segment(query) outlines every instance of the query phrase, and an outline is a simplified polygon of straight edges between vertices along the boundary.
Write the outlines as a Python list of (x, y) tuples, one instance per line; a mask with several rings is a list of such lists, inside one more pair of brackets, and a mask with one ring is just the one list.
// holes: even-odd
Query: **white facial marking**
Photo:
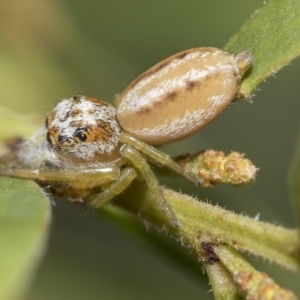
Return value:
[(61, 147), (65, 153), (71, 153), (78, 158), (92, 160), (96, 155), (103, 154), (110, 154), (115, 150), (118, 145), (121, 129), (116, 118), (116, 109), (108, 103), (92, 101), (88, 98), (82, 96), (77, 99), (70, 99), (64, 100), (57, 104), (54, 110), (53, 118), (50, 122), (49, 127), (50, 132), (52, 127), (57, 129), (57, 136), (66, 136), (73, 138), (77, 129), (81, 127), (86, 127), (93, 128), (95, 137), (97, 133), (96, 131), (103, 123), (108, 131), (105, 134), (97, 136), (96, 140), (84, 142), (79, 142), (69, 147)]
[[(200, 52), (190, 53), (181, 59), (175, 59), (168, 65), (138, 82), (130, 92), (129, 90), (124, 100), (123, 98), (123, 104), (119, 106), (118, 113), (121, 114), (126, 110), (137, 111), (143, 107), (152, 107), (155, 101), (159, 102), (161, 98), (169, 91), (174, 91), (179, 90), (183, 87), (185, 87), (187, 81), (200, 82), (208, 75), (213, 74), (217, 71), (223, 71), (232, 74), (232, 64), (220, 63), (213, 65), (207, 63), (211, 56), (215, 57), (219, 55), (225, 55), (220, 51), (216, 51), (212, 53), (208, 51), (203, 53)], [(174, 77), (166, 78), (147, 91), (143, 90), (145, 86), (156, 78), (161, 78), (179, 66), (194, 59), (198, 59), (202, 61), (204, 67), (200, 69), (199, 68), (195, 68), (191, 65), (189, 70), (181, 74)], [(221, 83), (224, 86), (229, 83), (225, 81)]]

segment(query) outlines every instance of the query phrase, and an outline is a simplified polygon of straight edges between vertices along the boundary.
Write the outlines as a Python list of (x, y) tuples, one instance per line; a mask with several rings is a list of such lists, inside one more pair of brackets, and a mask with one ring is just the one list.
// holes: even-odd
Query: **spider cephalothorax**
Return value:
[[(92, 98), (88, 98), (81, 96), (76, 96), (70, 100), (64, 100), (58, 103), (54, 109), (48, 116), (46, 120), (47, 136), (47, 140), (51, 146), (59, 152), (63, 152), (67, 155), (80, 160), (93, 162), (98, 160), (112, 161), (118, 156), (119, 144), (119, 136), (121, 132), (121, 128), (117, 120), (116, 110), (113, 106), (106, 102)], [(101, 155), (106, 156), (104, 160)]]

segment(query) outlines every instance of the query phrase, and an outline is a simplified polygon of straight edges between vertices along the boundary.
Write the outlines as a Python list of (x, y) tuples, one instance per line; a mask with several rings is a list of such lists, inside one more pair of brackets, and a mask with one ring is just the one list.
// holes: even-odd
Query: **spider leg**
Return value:
[(0, 169), (0, 175), (16, 177), (27, 179), (33, 179), (43, 181), (60, 181), (79, 182), (86, 183), (91, 182), (98, 185), (104, 182), (112, 181), (120, 177), (120, 170), (118, 166), (111, 166), (107, 167), (86, 168), (70, 169), (56, 169), (38, 168), (34, 169), (26, 168), (6, 168)]
[(120, 141), (126, 144), (130, 145), (142, 153), (150, 157), (155, 161), (164, 165), (165, 165), (177, 173), (183, 176), (189, 180), (197, 184), (199, 184), (199, 179), (197, 178), (192, 174), (186, 171), (180, 166), (168, 155), (159, 150), (158, 149), (143, 142), (131, 135), (125, 132), (122, 132), (120, 136)]
[(93, 196), (89, 199), (88, 204), (90, 207), (95, 208), (99, 208), (101, 207), (108, 202), (115, 196), (119, 194), (125, 190), (134, 179), (137, 175), (136, 171), (133, 168), (127, 167), (126, 168), (122, 170), (120, 176), (104, 191), (99, 194)]
[(179, 222), (173, 212), (169, 204), (165, 199), (161, 190), (158, 182), (155, 176), (147, 162), (140, 154), (137, 150), (136, 150), (130, 145), (125, 144), (121, 147), (120, 151), (121, 155), (125, 158), (136, 168), (137, 168), (142, 175), (148, 185), (150, 189), (153, 193), (156, 200), (157, 200), (160, 207), (166, 214), (167, 216), (172, 222), (176, 227), (179, 226)]

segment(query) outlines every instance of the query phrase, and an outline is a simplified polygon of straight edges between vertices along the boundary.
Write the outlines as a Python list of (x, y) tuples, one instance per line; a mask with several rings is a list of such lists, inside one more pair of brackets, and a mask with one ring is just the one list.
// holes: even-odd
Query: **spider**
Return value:
[(131, 83), (117, 98), (116, 107), (104, 101), (81, 95), (77, 95), (58, 103), (46, 118), (45, 126), (36, 133), (18, 149), (18, 168), (0, 169), (0, 174), (31, 179), (50, 184), (54, 192), (66, 196), (75, 201), (82, 201), (92, 208), (99, 208), (126, 189), (136, 177), (142, 177), (153, 193), (153, 197), (172, 223), (177, 227), (179, 223), (169, 204), (165, 199), (149, 163), (161, 164), (192, 181), (197, 183), (197, 179), (181, 167), (166, 154), (158, 150), (155, 146), (172, 142), (192, 134), (204, 126), (221, 113), (237, 94), (242, 75), (251, 67), (252, 55), (246, 51), (233, 55), (215, 48), (207, 47), (187, 50), (169, 57), (148, 70)]

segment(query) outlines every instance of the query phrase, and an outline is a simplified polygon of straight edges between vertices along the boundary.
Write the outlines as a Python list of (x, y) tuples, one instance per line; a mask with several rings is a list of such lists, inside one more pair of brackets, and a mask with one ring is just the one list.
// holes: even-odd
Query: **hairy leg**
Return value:
[(137, 175), (136, 171), (132, 168), (128, 167), (124, 169), (121, 172), (120, 176), (113, 182), (111, 184), (107, 189), (100, 193), (91, 197), (88, 202), (88, 205), (93, 208), (99, 208), (101, 207), (108, 202), (115, 196), (119, 194), (125, 190), (134, 179)]
[(164, 153), (156, 148), (145, 143), (137, 139), (128, 133), (122, 132), (120, 136), (120, 141), (126, 144), (130, 145), (139, 151), (151, 158), (156, 162), (164, 165), (168, 167), (177, 173), (185, 177), (189, 180), (197, 184), (199, 184), (199, 179), (198, 179), (192, 174), (186, 171), (174, 161), (173, 160), (170, 156)]
[(179, 222), (173, 212), (169, 204), (164, 197), (162, 192), (159, 186), (159, 184), (155, 176), (145, 158), (143, 158), (139, 152), (129, 145), (123, 145), (120, 151), (122, 156), (128, 160), (142, 175), (147, 184), (154, 195), (155, 199), (158, 203), (160, 207), (166, 214), (171, 221), (176, 227), (179, 226)]
[(33, 179), (43, 181), (65, 181), (80, 182), (88, 184), (90, 182), (97, 183), (98, 185), (104, 182), (108, 182), (117, 179), (120, 175), (120, 170), (118, 166), (102, 167), (91, 168), (91, 167), (75, 169), (52, 169), (42, 168), (38, 169), (22, 168), (6, 168), (0, 169), (0, 175), (16, 177), (27, 179)]

